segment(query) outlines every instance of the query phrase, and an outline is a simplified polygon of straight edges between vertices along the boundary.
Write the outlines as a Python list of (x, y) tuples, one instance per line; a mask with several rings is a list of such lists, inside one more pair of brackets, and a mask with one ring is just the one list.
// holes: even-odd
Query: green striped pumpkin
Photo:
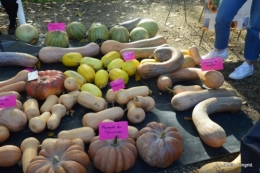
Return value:
[(51, 32), (47, 32), (44, 40), (44, 46), (62, 47), (64, 47), (64, 48), (69, 46), (69, 38), (66, 32), (64, 31), (49, 31)]
[(94, 42), (98, 39), (108, 40), (109, 38), (109, 32), (106, 26), (100, 23), (92, 23), (89, 29), (88, 34), (88, 39), (90, 42)]
[(68, 35), (69, 39), (75, 40), (79, 40), (79, 41), (85, 38), (86, 36), (87, 29), (86, 28), (82, 23), (78, 22), (74, 21), (76, 22), (72, 22), (66, 27), (66, 31)]
[(110, 40), (114, 40), (118, 41), (122, 43), (128, 43), (129, 41), (129, 30), (128, 32), (127, 28), (124, 27), (119, 25), (116, 25), (112, 27), (109, 31), (109, 38)]

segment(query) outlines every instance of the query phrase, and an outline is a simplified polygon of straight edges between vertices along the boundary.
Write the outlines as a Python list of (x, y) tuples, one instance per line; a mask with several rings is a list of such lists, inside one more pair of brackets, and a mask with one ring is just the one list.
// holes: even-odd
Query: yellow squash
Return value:
[(67, 53), (62, 56), (62, 62), (65, 66), (70, 67), (76, 67), (80, 65), (80, 62), (82, 58), (82, 55), (80, 53), (74, 52), (69, 52), (71, 53)]
[(68, 70), (64, 72), (64, 75), (67, 77), (65, 78), (72, 77), (75, 79), (76, 79), (77, 83), (81, 86), (86, 83), (86, 79), (81, 75), (75, 71), (71, 70)]
[(116, 59), (114, 60), (113, 60), (108, 64), (107, 69), (109, 71), (115, 68), (120, 68), (121, 69), (124, 62), (124, 60), (120, 59)]
[(93, 82), (95, 77), (95, 73), (94, 69), (90, 66), (86, 64), (82, 64), (78, 67), (77, 72), (82, 75), (85, 79), (87, 83), (91, 83)]
[(100, 69), (102, 70), (97, 71), (95, 76), (94, 83), (95, 85), (101, 89), (106, 87), (108, 83), (109, 77), (108, 72), (106, 70)]
[(120, 54), (116, 51), (112, 51), (106, 54), (101, 58), (101, 62), (103, 63), (103, 67), (106, 68), (107, 68), (108, 65), (112, 60), (117, 59), (121, 59), (121, 58)]
[(80, 66), (82, 64), (86, 64), (90, 66), (96, 71), (97, 71), (103, 68), (103, 64), (102, 61), (96, 58), (88, 57), (83, 57), (80, 62)]
[(110, 81), (118, 80), (120, 78), (123, 80), (125, 85), (128, 83), (129, 79), (129, 78), (128, 74), (124, 71), (118, 68), (115, 68), (110, 71), (109, 72), (109, 77)]
[(128, 75), (130, 77), (134, 75), (136, 73), (138, 66), (135, 61), (131, 60), (129, 61), (124, 62), (122, 66), (122, 70), (126, 72)]
[(85, 84), (81, 87), (81, 91), (85, 91), (89, 92), (98, 97), (101, 97), (102, 99), (102, 91), (95, 85), (91, 83), (87, 83)]

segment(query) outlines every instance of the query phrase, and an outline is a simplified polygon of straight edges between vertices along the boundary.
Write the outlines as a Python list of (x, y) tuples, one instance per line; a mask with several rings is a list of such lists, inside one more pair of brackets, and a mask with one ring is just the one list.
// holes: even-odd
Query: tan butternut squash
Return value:
[(50, 112), (45, 112), (43, 113), (39, 116), (31, 118), (29, 121), (29, 127), (31, 131), (35, 133), (39, 133), (45, 130), (47, 124), (47, 120), (50, 118), (51, 114)]
[(171, 101), (171, 103), (174, 109), (181, 111), (187, 110), (193, 107), (202, 101), (212, 97), (222, 97), (237, 96), (237, 94), (235, 90), (233, 89), (227, 89), (221, 88), (219, 89), (206, 89), (199, 91), (187, 91), (174, 95)]
[(94, 130), (92, 129), (94, 128), (88, 127), (78, 127), (80, 128), (76, 128), (69, 130), (64, 130), (59, 132), (58, 134), (58, 138), (63, 139), (68, 139), (72, 140), (76, 138), (78, 138), (82, 139), (85, 144), (89, 144), (89, 143), (91, 139), (92, 138), (96, 135)]
[(30, 120), (30, 119), (34, 117), (38, 117), (40, 114), (38, 101), (36, 99), (30, 98), (26, 100), (23, 105), (23, 110), (28, 120), (29, 122)]
[(69, 92), (71, 91), (80, 90), (81, 87), (78, 83), (76, 79), (72, 77), (69, 77), (65, 79), (64, 84), (65, 89)]
[(100, 111), (104, 110), (106, 106), (106, 100), (100, 97), (98, 97), (91, 93), (86, 91), (81, 91), (78, 95), (77, 102), (84, 107), (87, 108), (91, 109), (97, 112)]
[(63, 105), (65, 106), (67, 110), (69, 110), (77, 103), (77, 99), (80, 92), (81, 91), (79, 91), (75, 90), (77, 91), (72, 91), (66, 94), (63, 94), (59, 97), (58, 102), (58, 103)]
[(26, 82), (24, 81), (18, 81), (20, 82), (11, 83), (13, 84), (6, 85), (0, 88), (0, 93), (5, 92), (14, 91), (20, 93), (25, 91)]
[(225, 143), (226, 139), (226, 134), (224, 129), (219, 125), (211, 120), (209, 117), (210, 114), (218, 112), (227, 112), (225, 111), (235, 112), (241, 109), (242, 105), (242, 99), (238, 97), (232, 97), (225, 96), (221, 97), (213, 97), (202, 101), (195, 106), (192, 113), (192, 119), (202, 141), (206, 143), (208, 145), (215, 148), (220, 147)]
[(5, 141), (10, 137), (10, 133), (8, 128), (4, 126), (0, 126), (0, 143), (1, 143)]
[(140, 107), (144, 109), (144, 111), (148, 112), (152, 110), (155, 106), (155, 101), (152, 97), (148, 96), (142, 97), (144, 96), (136, 96), (133, 101), (136, 107)]
[(0, 88), (7, 85), (15, 83), (21, 81), (27, 82), (28, 78), (28, 75), (29, 71), (27, 70), (22, 70), (15, 75), (15, 76), (8, 79), (4, 81), (0, 81)]
[(180, 68), (186, 68), (195, 67), (196, 63), (195, 65), (195, 60), (189, 55), (184, 55), (184, 59), (183, 63)]
[(173, 94), (175, 95), (182, 92), (187, 91), (199, 91), (204, 89), (200, 86), (198, 85), (191, 85), (187, 86), (181, 85), (175, 85), (173, 88)]
[(51, 112), (51, 110), (52, 106), (53, 106), (58, 103), (58, 98), (59, 100), (58, 96), (54, 95), (49, 95), (44, 102), (40, 108), (40, 113), (47, 112)]
[(22, 102), (16, 99), (16, 104), (15, 108), (22, 110), (23, 106)]
[(27, 168), (30, 162), (34, 157), (38, 155), (38, 151), (40, 143), (37, 139), (33, 137), (29, 137), (29, 138), (24, 139), (21, 144), (20, 147), (20, 148), (22, 152), (22, 168), (24, 173), (26, 173)]
[(143, 108), (139, 107), (138, 107), (135, 105), (133, 100), (129, 100), (131, 101), (128, 101), (127, 106), (127, 117), (129, 121), (130, 122), (134, 124), (137, 124), (142, 122), (145, 118), (145, 112)]
[(190, 56), (195, 60), (195, 64), (197, 65), (201, 65), (200, 64), (201, 57), (198, 49), (196, 46), (193, 46), (188, 49), (189, 53)]
[(20, 160), (22, 156), (22, 152), (21, 152), (20, 148), (14, 145), (5, 145), (0, 147), (0, 167), (10, 167), (16, 165)]
[(147, 39), (140, 40), (132, 42), (127, 43), (123, 43), (113, 40), (108, 40), (104, 42), (103, 43), (101, 46), (101, 52), (104, 54), (106, 54), (112, 51), (116, 51), (118, 52), (123, 49), (128, 48), (138, 48), (149, 47), (153, 47), (158, 46), (163, 44), (167, 44), (167, 43), (166, 39), (162, 36), (155, 36), (155, 37)]
[(30, 68), (35, 67), (35, 66), (39, 60), (38, 59), (38, 58), (32, 55), (26, 53), (14, 52), (0, 52), (0, 66), (15, 66), (32, 67)]
[(108, 89), (106, 93), (106, 96), (105, 97), (107, 102), (111, 103), (115, 103), (116, 101), (116, 92), (118, 91), (113, 91), (113, 89)]
[[(48, 145), (54, 145), (55, 143), (58, 139), (59, 138), (47, 138), (43, 140), (40, 146), (41, 149), (45, 149)], [(85, 150), (85, 145), (82, 139), (80, 138), (76, 138), (71, 140), (74, 144), (76, 144), (80, 146)]]
[(2, 92), (0, 93), (0, 97), (8, 96), (11, 95), (15, 95), (15, 98), (18, 100), (22, 99), (21, 98), (21, 97), (20, 93), (19, 93), (15, 91), (5, 91), (7, 92)]
[(64, 105), (60, 104), (55, 104), (51, 109), (51, 115), (49, 119), (48, 117), (47, 124), (47, 128), (51, 130), (55, 130), (59, 125), (61, 120), (66, 114), (66, 107)]
[(90, 127), (94, 129), (95, 131), (98, 130), (99, 123), (106, 119), (110, 119), (114, 121), (114, 120), (118, 120), (122, 119), (122, 118), (124, 114), (124, 110), (120, 107), (116, 106), (117, 107), (110, 108), (100, 111), (96, 113), (88, 113), (84, 115), (82, 119), (82, 123), (84, 127)]

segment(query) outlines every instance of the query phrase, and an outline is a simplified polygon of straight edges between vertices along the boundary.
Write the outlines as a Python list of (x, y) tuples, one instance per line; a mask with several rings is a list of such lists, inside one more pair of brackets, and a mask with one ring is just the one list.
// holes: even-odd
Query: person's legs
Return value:
[(258, 59), (260, 52), (260, 24), (259, 26), (260, 20), (260, 10), (259, 12), (260, 5), (260, 1), (258, 0), (253, 0), (250, 15), (250, 19), (245, 40), (245, 44), (244, 51), (245, 62), (241, 65), (233, 72), (229, 75), (230, 78), (235, 79), (242, 79), (253, 74), (254, 69), (253, 62)]
[(9, 17), (9, 23), (10, 21), (8, 31), (9, 34), (14, 34), (15, 32), (16, 26), (16, 22), (18, 7), (18, 3), (17, 5), (16, 0), (1, 0), (1, 3), (5, 9), (5, 10)]

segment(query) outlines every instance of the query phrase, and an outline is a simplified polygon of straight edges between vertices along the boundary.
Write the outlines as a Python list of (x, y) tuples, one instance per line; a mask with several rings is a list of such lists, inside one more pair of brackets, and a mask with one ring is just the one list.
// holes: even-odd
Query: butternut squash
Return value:
[(5, 141), (10, 137), (10, 133), (8, 128), (4, 126), (0, 126), (0, 143), (1, 143)]
[(200, 86), (198, 85), (191, 85), (187, 86), (181, 85), (175, 85), (173, 88), (173, 94), (175, 95), (182, 92), (187, 91), (199, 91), (204, 89)]
[(142, 97), (144, 96), (136, 96), (133, 101), (136, 107), (140, 107), (144, 109), (144, 111), (148, 112), (152, 110), (155, 106), (155, 101), (152, 97), (148, 96)]
[(126, 103), (130, 100), (133, 100), (135, 96), (147, 96), (151, 93), (150, 89), (146, 86), (140, 86), (136, 87), (132, 87), (127, 89), (121, 89), (116, 92), (116, 102), (121, 105), (128, 104)]
[(66, 107), (64, 105), (60, 104), (55, 104), (51, 109), (51, 115), (49, 119), (48, 117), (47, 124), (47, 128), (51, 130), (55, 130), (59, 125), (61, 120), (66, 114)]
[(113, 40), (108, 40), (104, 42), (103, 43), (101, 46), (101, 52), (104, 54), (106, 54), (112, 51), (116, 51), (118, 52), (123, 49), (128, 48), (138, 48), (149, 47), (153, 47), (158, 46), (163, 44), (167, 44), (167, 43), (166, 39), (162, 36), (155, 36), (155, 37), (147, 39), (140, 40), (132, 42), (126, 43), (121, 43), (117, 41)]
[(59, 100), (58, 96), (54, 95), (49, 95), (44, 102), (40, 108), (40, 113), (47, 112), (51, 112), (51, 110), (52, 106), (53, 106), (58, 103), (58, 98)]
[(45, 130), (47, 124), (47, 120), (50, 118), (51, 114), (50, 112), (45, 112), (43, 113), (39, 116), (31, 118), (29, 121), (29, 127), (31, 131), (35, 133), (39, 133)]
[(20, 109), (18, 110), (22, 110), (23, 106), (22, 102), (16, 99), (16, 104), (15, 108)]
[(23, 110), (28, 120), (29, 122), (30, 120), (30, 119), (34, 117), (38, 117), (40, 114), (38, 101), (36, 99), (30, 98), (26, 100), (23, 105)]
[(188, 49), (189, 53), (189, 54), (194, 60), (196, 65), (200, 65), (201, 56), (200, 55), (198, 48), (195, 46), (193, 46)]
[(67, 53), (75, 52), (80, 53), (83, 57), (85, 56), (94, 57), (100, 54), (100, 46), (96, 43), (92, 42), (82, 47), (75, 47), (67, 48), (53, 47), (49, 46), (41, 48), (41, 49), (39, 52), (39, 58), (42, 62), (47, 63), (54, 63), (61, 62), (63, 55)]
[(67, 110), (69, 110), (77, 103), (77, 99), (80, 92), (81, 91), (79, 91), (75, 90), (77, 91), (72, 91), (67, 94), (63, 94), (59, 97), (58, 102), (58, 103), (63, 105), (65, 106)]
[(26, 173), (27, 168), (31, 160), (32, 159), (36, 156), (38, 155), (38, 151), (40, 143), (37, 139), (33, 137), (29, 137), (29, 138), (24, 139), (21, 144), (20, 147), (20, 148), (22, 152), (22, 168), (24, 173)]
[(121, 107), (115, 106), (117, 107), (110, 108), (100, 111), (96, 113), (88, 113), (84, 115), (82, 119), (82, 123), (84, 127), (90, 127), (94, 129), (95, 131), (98, 130), (99, 123), (106, 119), (110, 119), (114, 121), (115, 120), (121, 120), (124, 115), (124, 111)]
[(2, 92), (0, 93), (0, 97), (8, 96), (11, 95), (15, 95), (15, 98), (18, 100), (22, 99), (21, 98), (21, 97), (20, 93), (19, 93), (15, 91), (5, 91), (7, 92)]
[(105, 97), (107, 102), (111, 103), (115, 103), (116, 101), (116, 92), (118, 91), (113, 91), (113, 89), (108, 89), (106, 93), (106, 96)]
[(195, 61), (190, 55), (184, 55), (184, 59), (183, 63), (180, 68), (186, 68), (195, 67), (196, 66)]
[(130, 122), (134, 124), (137, 124), (142, 122), (145, 118), (145, 113), (144, 109), (140, 107), (136, 107), (133, 100), (129, 100), (131, 101), (128, 101), (127, 106), (127, 111), (128, 109), (127, 116), (127, 117), (129, 121)]
[(14, 145), (5, 145), (0, 147), (0, 167), (10, 167), (16, 165), (20, 160), (22, 156), (22, 152), (21, 152), (20, 148)]
[(6, 85), (0, 88), (0, 93), (3, 92), (15, 91), (19, 93), (24, 92), (25, 90), (26, 82), (24, 81), (18, 81), (20, 82), (11, 83), (13, 84)]
[(202, 101), (195, 106), (192, 113), (192, 119), (202, 141), (206, 143), (208, 145), (215, 148), (220, 147), (225, 143), (226, 139), (226, 134), (223, 128), (219, 125), (211, 120), (209, 117), (210, 114), (218, 112), (224, 112), (226, 111), (235, 112), (241, 109), (242, 105), (242, 99), (238, 97), (232, 97), (225, 96), (221, 97), (213, 97)]
[(104, 99), (100, 97), (98, 97), (91, 93), (86, 91), (81, 91), (78, 95), (77, 102), (81, 105), (86, 108), (91, 109), (97, 112), (100, 111), (104, 110), (106, 105), (106, 103), (105, 99)]
[[(48, 145), (52, 145), (56, 143), (55, 142), (59, 139), (57, 138), (47, 138), (43, 140), (40, 146), (41, 149), (45, 149)], [(80, 138), (76, 138), (71, 140), (74, 144), (76, 144), (80, 146), (85, 150), (85, 145), (82, 139)]]
[(30, 68), (35, 67), (35, 66), (39, 60), (38, 59), (38, 58), (32, 55), (26, 53), (12, 52), (0, 52), (0, 66), (15, 66), (32, 67)]
[(15, 76), (8, 79), (4, 81), (0, 81), (0, 88), (7, 85), (15, 83), (21, 81), (27, 82), (28, 78), (28, 75), (29, 71), (27, 70), (22, 70), (15, 75)]
[(75, 78), (71, 77), (69, 77), (65, 79), (64, 84), (65, 89), (69, 92), (71, 91), (80, 90), (80, 86)]
[(153, 55), (155, 60), (159, 61), (161, 62), (149, 62), (142, 64), (139, 65), (137, 70), (140, 75), (142, 79), (146, 79), (154, 77), (156, 77), (162, 74), (171, 72), (179, 69), (183, 63), (184, 62), (184, 58), (183, 55), (180, 50), (173, 47), (159, 47), (154, 51), (154, 55)]
[(93, 128), (89, 127), (78, 127), (80, 128), (76, 128), (69, 130), (64, 130), (59, 132), (58, 134), (58, 138), (63, 139), (68, 139), (72, 140), (76, 138), (78, 138), (82, 139), (85, 144), (89, 144), (90, 140), (95, 136), (95, 130), (94, 132)]
[(193, 107), (203, 100), (213, 97), (222, 97), (237, 96), (237, 94), (235, 90), (233, 89), (227, 89), (222, 88), (218, 89), (206, 89), (199, 91), (187, 91), (174, 95), (172, 99), (171, 98), (171, 103), (174, 109), (181, 111), (187, 110)]

